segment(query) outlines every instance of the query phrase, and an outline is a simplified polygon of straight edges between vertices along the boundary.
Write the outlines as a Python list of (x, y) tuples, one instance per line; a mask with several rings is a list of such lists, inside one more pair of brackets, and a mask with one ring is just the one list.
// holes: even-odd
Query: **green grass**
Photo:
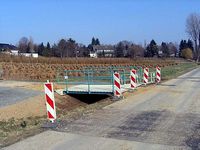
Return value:
[(161, 72), (162, 80), (167, 80), (175, 78), (194, 69), (198, 67), (199, 66), (195, 63), (189, 62), (184, 62), (186, 63), (181, 63), (177, 65), (164, 67)]

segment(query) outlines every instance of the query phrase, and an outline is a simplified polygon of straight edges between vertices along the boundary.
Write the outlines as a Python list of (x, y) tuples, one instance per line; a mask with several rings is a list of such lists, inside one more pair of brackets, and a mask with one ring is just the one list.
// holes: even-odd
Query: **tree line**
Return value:
[[(186, 20), (186, 31), (190, 39), (180, 41), (180, 45), (172, 42), (166, 43), (168, 42), (162, 42), (159, 46), (153, 38), (149, 44), (142, 45), (127, 41), (121, 41), (114, 45), (109, 45), (114, 51), (114, 57), (132, 57), (130, 58), (139, 57), (168, 57), (172, 56), (177, 57), (182, 57), (188, 59), (194, 59), (199, 62), (200, 56), (200, 15), (195, 13), (190, 14)], [(49, 42), (45, 43), (35, 44), (32, 38), (22, 37), (19, 41), (18, 45), (18, 49), (19, 49), (21, 53), (30, 53), (37, 52), (40, 56), (51, 57), (89, 57), (89, 53), (95, 51), (94, 46), (100, 45), (103, 48), (104, 45), (101, 44), (99, 39), (94, 37), (91, 39), (91, 43), (87, 46), (83, 44), (77, 43), (73, 38), (59, 40), (59, 42), (52, 45)], [(106, 55), (101, 55), (102, 58)]]
[[(105, 45), (102, 45), (100, 43), (99, 39), (93, 37), (90, 44), (88, 46), (81, 44), (77, 43), (76, 41), (71, 38), (67, 39), (61, 39), (56, 45), (55, 42), (52, 46), (48, 41), (45, 45), (44, 43), (36, 44), (34, 43), (32, 38), (23, 37), (19, 40), (18, 47), (19, 51), (20, 49), (20, 53), (32, 53), (36, 52), (37, 53), (41, 56), (48, 57), (58, 57), (62, 58), (67, 57), (89, 57), (89, 53), (91, 52), (95, 52), (94, 46), (98, 45), (104, 49)], [(114, 51), (114, 53), (113, 57), (128, 57), (132, 58), (139, 57), (169, 57), (171, 53), (172, 54), (176, 55), (177, 49), (177, 47), (175, 43), (169, 42), (171, 43), (162, 42), (162, 44), (158, 46), (154, 39), (146, 46), (144, 45), (136, 44), (132, 42), (124, 40), (125, 41), (121, 41), (114, 45), (106, 45), (108, 48)], [(158, 52), (162, 50), (162, 55)], [(100, 57), (104, 57), (103, 53)]]
[(79, 56), (84, 57), (88, 56), (89, 52), (87, 47), (86, 46), (82, 44), (78, 44), (76, 41), (71, 38), (67, 39), (62, 39), (56, 44), (51, 45), (48, 41), (46, 44), (42, 42), (43, 43), (37, 44), (33, 43), (33, 42), (32, 38), (22, 37), (19, 41), (18, 46), (17, 46), (21, 54), (22, 53), (33, 53), (33, 52), (37, 53), (41, 56), (48, 57), (62, 57), (60, 58), (67, 57), (77, 57)]

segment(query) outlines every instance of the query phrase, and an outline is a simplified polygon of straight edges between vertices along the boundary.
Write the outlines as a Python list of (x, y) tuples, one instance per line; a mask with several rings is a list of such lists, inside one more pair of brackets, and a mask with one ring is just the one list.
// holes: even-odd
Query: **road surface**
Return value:
[(196, 150), (200, 149), (200, 69), (196, 69), (184, 75), (156, 86), (152, 86), (151, 88), (142, 88), (126, 99), (119, 101), (100, 110), (79, 119), (73, 122), (61, 121), (55, 131), (47, 131), (38, 135), (29, 138), (5, 148), (5, 150), (34, 149), (38, 149), (42, 150), (46, 149), (59, 150), (63, 149), (76, 150), (118, 150), (116, 149), (125, 150), (133, 149), (136, 150), (156, 150), (168, 150), (173, 149), (177, 150), (188, 149)]

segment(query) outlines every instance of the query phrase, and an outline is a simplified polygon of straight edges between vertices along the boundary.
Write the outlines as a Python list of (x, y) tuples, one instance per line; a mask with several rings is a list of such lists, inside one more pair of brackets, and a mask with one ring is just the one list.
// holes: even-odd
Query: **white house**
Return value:
[(96, 52), (98, 56), (111, 57), (114, 55), (114, 50), (110, 49), (100, 49), (96, 50)]
[(19, 50), (10, 50), (11, 55), (13, 55), (18, 56), (19, 54)]
[(38, 58), (39, 54), (38, 56), (38, 53), (32, 53), (32, 57), (34, 58)]
[(19, 53), (19, 55), (23, 56), (28, 57), (38, 58), (38, 53)]
[(114, 47), (111, 45), (95, 45), (94, 47), (93, 45), (93, 50), (94, 51), (90, 52), (90, 58), (92, 55), (93, 58), (102, 57), (113, 57), (114, 55)]
[(19, 50), (10, 50), (6, 52), (5, 53), (16, 56), (22, 56), (29, 57), (38, 58), (39, 57), (38, 53), (20, 53)]
[(97, 58), (97, 53), (95, 52), (90, 52), (89, 56), (92, 58)]
[(20, 53), (19, 56), (31, 57), (31, 53)]

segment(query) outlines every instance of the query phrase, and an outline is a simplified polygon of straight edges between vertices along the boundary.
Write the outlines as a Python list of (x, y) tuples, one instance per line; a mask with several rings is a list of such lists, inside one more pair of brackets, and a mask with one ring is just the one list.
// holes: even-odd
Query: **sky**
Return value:
[(115, 44), (122, 40), (127, 40), (139, 44), (143, 44), (144, 41), (149, 42), (152, 38), (158, 43), (163, 41), (168, 42), (175, 42), (179, 43), (181, 39), (187, 39), (188, 37), (185, 31), (186, 18), (192, 13), (200, 13), (200, 0), (1, 0), (0, 3), (1, 7), (0, 12), (0, 43), (7, 43), (16, 45), (21, 37), (32, 37), (35, 43), (48, 42), (48, 40), (51, 44), (56, 43), (63, 38), (67, 39), (71, 38), (75, 39), (78, 43), (88, 44), (91, 42), (92, 36), (98, 38), (102, 44)]

